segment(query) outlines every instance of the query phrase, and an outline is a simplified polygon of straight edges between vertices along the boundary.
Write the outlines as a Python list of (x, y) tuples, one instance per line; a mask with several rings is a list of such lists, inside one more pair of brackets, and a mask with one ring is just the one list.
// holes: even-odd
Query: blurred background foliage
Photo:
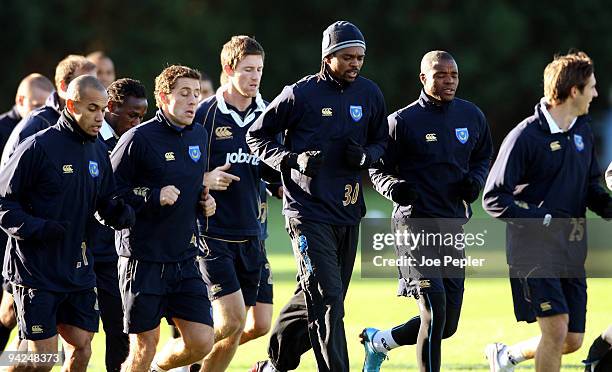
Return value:
[[(18, 81), (29, 72), (41, 72), (52, 79), (56, 63), (69, 53), (86, 54), (95, 50), (103, 50), (114, 60), (118, 77), (132, 77), (143, 81), (151, 98), (154, 78), (166, 65), (180, 63), (195, 67), (208, 74), (218, 83), (220, 48), (234, 34), (246, 34), (255, 37), (266, 49), (266, 64), (261, 91), (265, 99), (271, 100), (284, 86), (319, 70), (321, 33), (333, 20), (346, 19), (358, 25), (365, 36), (368, 48), (362, 74), (378, 83), (386, 97), (389, 113), (415, 100), (421, 88), (418, 79), (420, 59), (426, 51), (443, 48), (455, 56), (460, 70), (459, 97), (473, 101), (484, 111), (490, 123), (497, 148), (508, 130), (532, 112), (534, 106), (542, 95), (542, 71), (554, 54), (567, 52), (571, 48), (583, 49), (594, 59), (600, 96), (590, 107), (596, 119), (609, 109), (609, 87), (612, 82), (608, 67), (612, 65), (612, 41), (610, 37), (612, 6), (605, 0), (559, 1), (399, 0), (355, 0), (350, 2), (322, 0), (273, 2), (201, 0), (66, 0), (32, 1), (0, 0), (0, 44), (4, 53), (1, 58), (0, 101), (4, 112), (11, 107)], [(603, 120), (594, 120), (596, 131), (603, 133)]]

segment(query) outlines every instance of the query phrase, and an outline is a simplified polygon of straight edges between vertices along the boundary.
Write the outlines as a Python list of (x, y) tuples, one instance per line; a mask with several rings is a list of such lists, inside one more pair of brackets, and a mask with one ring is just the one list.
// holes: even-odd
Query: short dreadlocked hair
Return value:
[(115, 104), (122, 105), (127, 97), (131, 96), (137, 98), (146, 98), (145, 88), (140, 81), (129, 78), (123, 78), (115, 81), (108, 86), (107, 90), (109, 97), (109, 102), (113, 102)]

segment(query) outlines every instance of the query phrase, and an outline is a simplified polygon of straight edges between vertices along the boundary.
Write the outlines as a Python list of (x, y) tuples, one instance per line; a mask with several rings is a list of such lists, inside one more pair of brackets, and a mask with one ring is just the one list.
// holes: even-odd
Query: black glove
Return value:
[(100, 215), (106, 224), (118, 230), (128, 228), (133, 226), (135, 222), (135, 213), (131, 206), (125, 204), (124, 199), (112, 199), (104, 204), (99, 210)]
[(394, 185), (391, 190), (391, 199), (396, 203), (402, 206), (406, 206), (411, 205), (414, 201), (418, 199), (418, 194), (415, 185), (405, 182), (401, 182)]
[(611, 220), (612, 220), (612, 200), (609, 200), (605, 207), (602, 210), (601, 217), (608, 221)]
[(369, 156), (366, 152), (362, 145), (361, 145), (351, 138), (345, 149), (345, 159), (350, 168), (357, 170), (365, 169), (369, 168), (371, 164), (371, 160)]
[(456, 185), (460, 198), (469, 204), (473, 203), (478, 197), (480, 193), (480, 187), (477, 181), (471, 177), (467, 176), (460, 182)]
[(292, 168), (297, 170), (307, 176), (312, 177), (317, 175), (323, 163), (324, 159), (323, 153), (320, 151), (306, 151), (300, 154), (292, 153), (287, 156), (285, 161), (288, 166)]
[(40, 237), (42, 241), (50, 242), (61, 241), (64, 237), (68, 228), (71, 224), (67, 221), (59, 222), (52, 220), (47, 220), (44, 224), (40, 233)]

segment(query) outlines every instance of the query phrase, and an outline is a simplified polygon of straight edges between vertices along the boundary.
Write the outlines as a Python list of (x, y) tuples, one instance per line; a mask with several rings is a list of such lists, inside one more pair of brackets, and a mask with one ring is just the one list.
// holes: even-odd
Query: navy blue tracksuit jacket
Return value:
[(252, 104), (245, 113), (240, 113), (234, 108), (228, 105), (223, 98), (222, 91), (200, 103), (197, 110), (195, 121), (203, 124), (209, 137), (207, 139), (207, 172), (227, 163), (232, 164), (228, 172), (239, 177), (240, 181), (233, 182), (226, 191), (210, 191), (217, 203), (216, 213), (212, 217), (199, 216), (200, 229), (203, 234), (211, 237), (239, 239), (260, 236), (260, 224), (258, 220), (260, 204), (259, 191), (261, 175), (260, 170), (261, 165), (258, 157), (251, 152), (245, 140), (246, 133), (252, 124), (264, 111), (266, 104), (259, 95), (254, 99)]
[[(251, 127), (247, 136), (247, 142), (254, 153), (267, 164), (281, 173), (284, 190), (284, 213), (286, 217), (299, 217), (317, 222), (342, 226), (357, 225), (366, 210), (362, 192), (361, 172), (350, 168), (346, 163), (344, 153), (350, 139), (362, 145), (372, 161), (378, 160), (386, 148), (388, 129), (384, 99), (380, 90), (374, 82), (360, 76), (350, 84), (339, 83), (326, 72), (323, 77), (319, 75), (311, 75), (290, 86), (286, 86)], [(318, 150), (323, 152), (325, 159), (317, 176), (311, 178), (293, 169), (281, 167), (282, 160), (292, 152), (298, 154), (308, 150)], [(276, 136), (284, 131), (285, 137), (284, 145), (279, 143)]]
[[(418, 100), (399, 110), (389, 116), (389, 143), (385, 155), (369, 172), (376, 190), (384, 196), (390, 199), (390, 191), (395, 184), (402, 181), (414, 184), (419, 198), (413, 203), (411, 213), (403, 213), (412, 217), (457, 218), (467, 220), (471, 215), (470, 206), (461, 199), (456, 185), (469, 175), (483, 188), (488, 172), (493, 150), (489, 127), (482, 111), (473, 103), (457, 98), (447, 103), (437, 104), (422, 91)], [(408, 212), (411, 206), (395, 206), (401, 210)]]
[[(65, 110), (57, 124), (25, 140), (17, 149), (0, 175), (0, 225), (10, 236), (5, 256), (3, 275), (13, 283), (30, 287), (60, 292), (72, 292), (95, 287), (92, 257), (86, 232), (87, 223), (95, 211), (99, 200), (112, 198), (115, 187), (114, 180), (106, 147), (100, 140), (83, 132)], [(43, 240), (41, 234), (46, 220), (69, 223), (65, 236), (61, 241), (52, 242)]]
[[(546, 214), (554, 215), (560, 212), (575, 218), (585, 217), (587, 207), (599, 214), (609, 198), (600, 183), (601, 173), (595, 156), (594, 139), (588, 116), (580, 116), (567, 132), (553, 134), (539, 104), (535, 108), (535, 113), (516, 126), (504, 140), (486, 183), (483, 199), (483, 207), (491, 216), (512, 221), (507, 225), (507, 256), (509, 264), (532, 264), (534, 250), (540, 253), (539, 257), (545, 257), (547, 263), (563, 265), (583, 265), (586, 258), (586, 236), (582, 239), (568, 239), (568, 231), (543, 228), (541, 222)], [(530, 227), (539, 226), (540, 230), (527, 232), (521, 219), (534, 219)]]
[[(118, 192), (136, 211), (136, 224), (131, 228), (117, 232), (117, 248), (119, 256), (130, 257), (144, 261), (163, 263), (179, 262), (197, 255), (197, 247), (191, 243), (197, 240), (196, 220), (197, 214), (202, 213), (199, 203), (206, 166), (206, 130), (197, 123), (181, 128), (173, 126), (159, 109), (155, 117), (123, 134), (111, 155), (111, 159), (117, 183)], [(181, 193), (173, 206), (160, 206), (160, 189), (173, 184)]]

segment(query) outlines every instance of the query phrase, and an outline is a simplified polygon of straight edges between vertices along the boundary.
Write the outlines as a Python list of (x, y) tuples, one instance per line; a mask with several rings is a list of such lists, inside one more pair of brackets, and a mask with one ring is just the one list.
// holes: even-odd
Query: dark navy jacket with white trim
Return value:
[[(179, 262), (197, 255), (197, 237), (196, 221), (197, 215), (203, 213), (199, 203), (206, 166), (206, 132), (202, 125), (195, 123), (179, 129), (169, 122), (160, 109), (154, 118), (131, 129), (122, 135), (111, 155), (111, 160), (115, 174), (119, 194), (133, 207), (136, 213), (136, 224), (131, 228), (116, 232), (116, 243), (119, 256), (130, 257), (144, 261), (163, 263)], [(171, 206), (160, 206), (160, 189), (173, 184), (181, 192), (175, 204)]]
[(260, 170), (261, 165), (258, 157), (251, 152), (246, 142), (246, 133), (252, 124), (265, 109), (266, 103), (258, 93), (252, 104), (245, 113), (238, 113), (236, 109), (226, 103), (223, 97), (223, 92), (227, 89), (226, 85), (219, 88), (215, 95), (200, 103), (196, 112), (195, 121), (203, 124), (208, 135), (207, 140), (207, 171), (211, 171), (217, 167), (230, 162), (231, 166), (227, 172), (240, 177), (240, 181), (233, 181), (227, 190), (219, 191), (210, 190), (211, 195), (215, 198), (217, 205), (216, 213), (212, 217), (199, 216), (200, 232), (206, 236), (237, 239), (256, 237), (260, 235), (260, 223), (258, 219), (260, 212), (260, 199), (259, 192), (261, 175)]
[[(10, 236), (5, 256), (3, 276), (15, 284), (52, 291), (63, 292), (77, 291), (94, 287), (96, 282), (93, 270), (92, 254), (86, 230), (88, 222), (95, 211), (98, 201), (110, 199), (116, 189), (106, 146), (98, 139), (85, 134), (64, 110), (56, 125), (26, 139), (16, 150), (0, 173), (0, 225)], [(53, 242), (43, 241), (41, 234), (46, 220), (69, 223), (64, 240)]]
[[(366, 211), (362, 190), (361, 172), (350, 168), (345, 161), (345, 149), (351, 139), (362, 145), (372, 161), (379, 160), (386, 147), (388, 132), (385, 103), (382, 93), (376, 84), (360, 75), (353, 83), (339, 83), (326, 72), (323, 77), (319, 75), (308, 76), (290, 86), (286, 86), (279, 96), (274, 99), (264, 112), (251, 127), (247, 136), (247, 142), (254, 153), (269, 166), (281, 172), (284, 189), (284, 216), (289, 217), (299, 217), (322, 223), (345, 226), (358, 224)], [(325, 159), (318, 174), (311, 178), (293, 169), (281, 167), (282, 160), (291, 153), (301, 153), (309, 150), (323, 151)], [(284, 144), (279, 143), (277, 137), (280, 132), (285, 134)]]
[(435, 102), (422, 91), (418, 100), (403, 108), (389, 115), (389, 144), (386, 152), (380, 162), (376, 163), (370, 171), (371, 179), (377, 191), (389, 199), (392, 187), (399, 182), (407, 182), (414, 185), (418, 194), (418, 199), (410, 206), (395, 206), (401, 214), (419, 218), (435, 217), (440, 218), (457, 218), (466, 221), (471, 215), (471, 207), (461, 199), (457, 189), (458, 183), (468, 176), (474, 179), (480, 187), (484, 185), (489, 168), (493, 149), (489, 126), (483, 113), (477, 106), (468, 101), (456, 98), (449, 102), (439, 104)]
[(601, 173), (595, 154), (593, 133), (589, 124), (590, 118), (586, 115), (578, 117), (572, 127), (567, 132), (551, 133), (551, 127), (545, 117), (540, 104), (537, 104), (533, 115), (520, 122), (504, 139), (497, 158), (488, 177), (483, 196), (483, 208), (493, 217), (513, 221), (507, 225), (507, 258), (509, 264), (524, 264), (526, 259), (530, 259), (529, 251), (536, 249), (547, 254), (547, 262), (554, 264), (583, 263), (586, 258), (586, 239), (577, 240), (570, 242), (564, 231), (543, 228), (537, 233), (527, 233), (520, 221), (524, 219), (531, 219), (539, 226), (547, 213), (554, 216), (557, 211), (574, 218), (585, 217), (587, 207), (600, 215), (610, 198), (601, 184)]

